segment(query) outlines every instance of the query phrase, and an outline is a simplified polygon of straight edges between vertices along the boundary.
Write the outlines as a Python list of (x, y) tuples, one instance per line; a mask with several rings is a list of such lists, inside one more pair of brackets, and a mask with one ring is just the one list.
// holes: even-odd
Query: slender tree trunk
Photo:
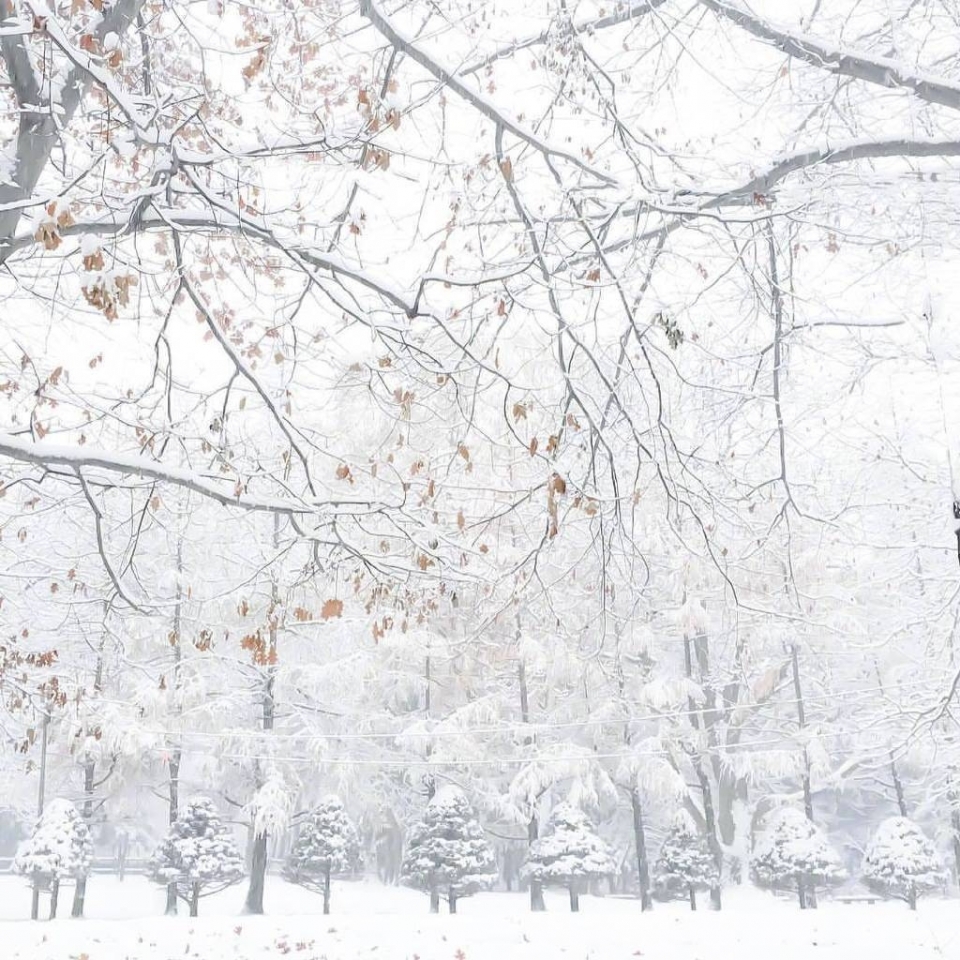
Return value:
[[(94, 789), (95, 761), (88, 761), (84, 766), (84, 792), (85, 798), (82, 813), (85, 822), (89, 825), (93, 812), (93, 802), (92, 797)], [(73, 918), (83, 917), (84, 913), (87, 876), (82, 876), (76, 879), (71, 914)], [(98, 665), (98, 675), (100, 670)]]
[[(528, 723), (530, 718), (529, 705), (529, 695), (526, 677), (525, 664), (521, 656), (518, 662), (518, 682), (521, 712), (521, 718), (524, 723)], [(546, 908), (543, 893), (542, 884), (539, 879), (531, 878), (529, 887), (530, 905), (531, 912), (544, 912)], [(528, 849), (538, 838), (539, 828), (537, 816), (534, 811), (528, 823)], [(526, 736), (523, 744), (528, 747), (533, 741), (532, 737)], [(520, 625), (518, 612), (517, 638), (519, 643), (520, 635)]]
[(571, 883), (569, 886), (569, 896), (571, 912), (579, 912), (579, 893), (575, 883)]
[(451, 887), (448, 893), (448, 898), (449, 914), (457, 914), (457, 895), (455, 890)]
[(330, 911), (330, 898), (331, 876), (331, 866), (329, 862), (326, 862), (324, 869), (323, 909), (323, 915), (329, 915)]
[(58, 907), (59, 893), (59, 887), (60, 883), (59, 879), (55, 877), (52, 881), (51, 886), (49, 918), (49, 920), (56, 919)]
[(957, 880), (960, 885), (960, 810), (954, 809), (951, 815), (951, 820), (953, 831), (952, 843), (957, 873)]
[(646, 849), (645, 834), (639, 791), (635, 784), (631, 788), (630, 793), (633, 821), (633, 827), (641, 904), (641, 911), (646, 911), (652, 909), (652, 899), (650, 891), (648, 858)]
[(430, 891), (430, 913), (435, 914), (440, 912), (440, 899), (438, 890), (434, 887)]
[(917, 892), (915, 884), (910, 884), (908, 891), (908, 904), (911, 911), (917, 911)]
[(801, 877), (797, 883), (799, 905), (801, 910), (805, 910), (807, 907), (807, 902), (805, 894), (805, 886)]
[[(800, 681), (798, 651), (797, 647), (794, 643), (791, 648), (793, 683), (797, 706), (799, 728), (802, 730), (806, 727), (804, 701)], [(815, 822), (812, 799), (809, 755), (805, 746), (803, 752), (803, 770), (802, 783), (804, 799), (804, 806), (806, 817), (811, 823)], [(802, 900), (801, 908), (817, 909), (817, 901), (815, 889), (812, 884), (801, 895)]]
[(192, 889), (189, 904), (189, 917), (198, 917), (198, 907), (200, 895), (200, 883), (194, 883)]
[[(271, 586), (271, 604), (268, 611), (269, 634), (263, 691), (261, 700), (262, 718), (262, 730), (269, 733), (274, 727), (276, 706), (274, 697), (276, 673), (274, 664), (277, 650), (279, 609), (280, 600), (278, 583), (274, 574)], [(268, 836), (265, 832), (255, 834), (252, 852), (249, 883), (244, 908), (244, 913), (258, 915), (264, 914), (264, 896), (265, 878), (268, 859)], [(280, 517), (275, 514), (273, 544), (275, 548), (279, 545)], [(258, 789), (264, 785), (258, 769), (257, 784)]]
[[(718, 837), (711, 785), (700, 754), (694, 751), (691, 755), (691, 762), (701, 791), (704, 817), (708, 845), (715, 861), (719, 877), (723, 877), (723, 853)], [(705, 685), (708, 680), (708, 656), (706, 646), (706, 637), (697, 635), (697, 654), (701, 685)], [(685, 670), (688, 679), (692, 679), (693, 671), (691, 648), (691, 639), (685, 635), (684, 640)], [(722, 910), (722, 894), (719, 880), (710, 890), (711, 909)], [(691, 722), (695, 729), (700, 730), (701, 726), (695, 703), (691, 697), (688, 701)]]
[[(183, 559), (183, 538), (181, 534), (177, 542), (177, 577), (172, 631), (170, 637), (170, 642), (173, 649), (173, 686), (177, 703), (176, 712), (180, 713), (178, 693), (181, 687), (182, 651), (181, 643), (182, 635)], [(173, 747), (168, 763), (168, 822), (171, 826), (177, 819), (179, 811), (179, 777), (182, 754), (179, 741)], [(178, 885), (174, 882), (167, 886), (165, 915), (174, 916), (178, 914)]]
[(696, 892), (695, 888), (692, 884), (689, 888), (689, 897), (690, 909), (695, 912), (697, 909)]
[[(42, 719), (41, 752), (40, 772), (38, 790), (38, 818), (42, 816), (45, 800), (46, 762), (47, 756), (49, 713), (45, 711)], [(31, 919), (38, 920), (39, 916), (40, 890), (40, 884), (35, 880), (32, 886)]]

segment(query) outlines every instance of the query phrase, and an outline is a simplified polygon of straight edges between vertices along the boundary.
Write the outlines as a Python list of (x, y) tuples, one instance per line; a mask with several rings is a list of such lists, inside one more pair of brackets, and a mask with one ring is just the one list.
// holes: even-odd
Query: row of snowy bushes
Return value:
[[(437, 912), (442, 897), (454, 914), (458, 899), (493, 886), (498, 878), (494, 856), (481, 825), (464, 793), (449, 786), (434, 795), (408, 837), (401, 880), (429, 894), (431, 911)], [(188, 903), (191, 916), (197, 916), (199, 899), (239, 881), (245, 874), (243, 858), (211, 799), (198, 795), (186, 803), (150, 861), (150, 879), (168, 888), (174, 911), (177, 897)], [(842, 882), (846, 877), (839, 858), (822, 831), (798, 809), (783, 806), (772, 814), (755, 841), (750, 874), (759, 887), (796, 890), (802, 908), (815, 903), (815, 890)], [(567, 887), (572, 911), (579, 910), (579, 894), (587, 883), (616, 873), (616, 865), (610, 851), (585, 813), (570, 803), (560, 803), (553, 810), (544, 835), (531, 843), (523, 872), (532, 885)], [(357, 874), (362, 868), (357, 830), (337, 797), (328, 797), (305, 816), (283, 872), (288, 880), (323, 892), (323, 913), (330, 913), (331, 877)], [(31, 837), (22, 844), (12, 867), (37, 887), (50, 891), (50, 917), (56, 915), (60, 882), (85, 878), (91, 869), (92, 845), (88, 827), (71, 802), (59, 798), (47, 807)], [(944, 872), (933, 843), (908, 818), (896, 817), (884, 821), (873, 838), (862, 864), (862, 879), (874, 891), (903, 899), (915, 910), (918, 897), (942, 884)], [(686, 898), (695, 910), (697, 891), (718, 889), (720, 868), (707, 842), (687, 813), (680, 811), (663, 843), (654, 870), (655, 893), (662, 899)]]

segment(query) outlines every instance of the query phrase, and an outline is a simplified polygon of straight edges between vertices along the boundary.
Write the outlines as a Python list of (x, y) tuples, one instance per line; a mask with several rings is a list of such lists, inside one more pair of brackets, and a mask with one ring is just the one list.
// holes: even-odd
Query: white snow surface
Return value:
[(856, 903), (823, 902), (819, 910), (800, 912), (793, 897), (784, 899), (747, 887), (724, 890), (724, 911), (691, 913), (683, 903), (657, 904), (653, 912), (642, 916), (636, 899), (582, 896), (580, 914), (568, 913), (566, 892), (546, 892), (548, 913), (533, 915), (524, 893), (482, 893), (459, 902), (457, 915), (429, 915), (427, 896), (405, 888), (385, 887), (374, 881), (334, 882), (332, 916), (321, 916), (321, 897), (270, 875), (266, 890), (266, 917), (242, 916), (243, 884), (202, 901), (199, 919), (163, 917), (164, 891), (138, 875), (123, 880), (97, 874), (89, 882), (86, 919), (29, 922), (30, 891), (21, 878), (0, 876), (0, 956), (5, 960), (93, 960), (263, 960), (286, 957), (290, 960), (657, 960), (945, 960), (960, 957), (960, 927), (957, 901), (930, 897), (913, 915), (902, 902)]

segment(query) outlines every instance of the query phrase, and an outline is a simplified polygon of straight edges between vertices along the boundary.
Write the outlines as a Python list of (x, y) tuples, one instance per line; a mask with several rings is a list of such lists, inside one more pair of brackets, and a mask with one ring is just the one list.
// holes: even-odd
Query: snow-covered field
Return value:
[[(322, 917), (320, 897), (271, 877), (267, 889), (268, 917), (241, 917), (242, 886), (203, 901), (199, 919), (162, 917), (163, 893), (140, 876), (119, 883), (115, 878), (96, 876), (89, 882), (87, 919), (33, 923), (20, 919), (28, 914), (30, 895), (25, 883), (13, 877), (0, 877), (0, 957), (7, 960), (258, 960), (284, 956), (294, 960), (565, 960), (616, 960), (639, 957), (649, 960), (930, 960), (960, 958), (960, 901), (924, 900), (914, 915), (902, 903), (854, 904), (824, 903), (818, 912), (801, 913), (794, 904), (751, 889), (727, 891), (725, 911), (690, 913), (683, 904), (658, 905), (653, 913), (641, 916), (635, 900), (583, 897), (580, 915), (569, 914), (564, 896), (549, 893), (547, 914), (530, 915), (525, 895), (489, 892), (460, 902), (458, 915), (429, 916), (426, 897), (415, 892), (367, 883), (335, 883), (332, 916)], [(69, 914), (70, 890), (61, 900)]]

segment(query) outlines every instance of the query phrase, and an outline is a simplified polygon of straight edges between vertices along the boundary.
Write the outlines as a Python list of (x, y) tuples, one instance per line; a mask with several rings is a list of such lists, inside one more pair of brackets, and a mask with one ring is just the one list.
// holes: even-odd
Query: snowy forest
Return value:
[(908, 918), (960, 893), (960, 277), (960, 2), (943, 0), (0, 0), (0, 863), (5, 919), (82, 916), (120, 882), (144, 884), (134, 915), (200, 915), (230, 888), (232, 916), (270, 914), (296, 886), (319, 915), (360, 891), (416, 890), (413, 910), (466, 914), (482, 901), (525, 913), (587, 913), (615, 900), (637, 925), (667, 909), (690, 924), (749, 895), (795, 914)]

